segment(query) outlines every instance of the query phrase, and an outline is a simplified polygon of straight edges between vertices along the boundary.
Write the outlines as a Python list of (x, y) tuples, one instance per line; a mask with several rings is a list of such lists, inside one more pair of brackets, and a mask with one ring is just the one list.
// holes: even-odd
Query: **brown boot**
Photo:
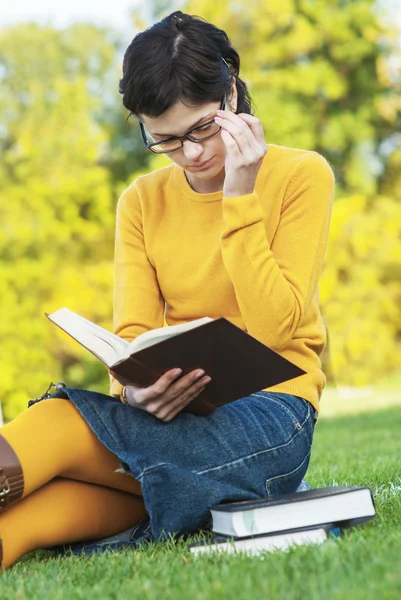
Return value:
[(0, 513), (20, 499), (24, 490), (24, 478), (20, 462), (16, 454), (11, 446), (4, 437), (0, 434)]

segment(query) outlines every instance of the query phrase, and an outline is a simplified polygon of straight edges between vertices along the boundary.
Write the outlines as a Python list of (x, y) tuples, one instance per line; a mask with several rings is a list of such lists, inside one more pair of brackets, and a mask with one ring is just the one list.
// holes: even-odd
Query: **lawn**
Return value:
[[(192, 556), (185, 544), (152, 546), (142, 551), (130, 551), (85, 558), (72, 556), (59, 559), (47, 552), (36, 552), (22, 558), (14, 567), (0, 575), (0, 600), (45, 599), (84, 599), (198, 600), (209, 599), (242, 600), (275, 599), (292, 600), (317, 599), (388, 600), (401, 598), (401, 479), (400, 468), (401, 446), (401, 400), (398, 385), (385, 386), (363, 394), (361, 398), (353, 398), (350, 391), (327, 390), (322, 416), (317, 427), (308, 480), (313, 486), (338, 485), (367, 485), (372, 489), (378, 514), (374, 521), (349, 531), (343, 538), (326, 542), (322, 545), (305, 547), (255, 557), (233, 556)], [(365, 412), (354, 415), (354, 402)], [(383, 397), (388, 399), (382, 407)]]

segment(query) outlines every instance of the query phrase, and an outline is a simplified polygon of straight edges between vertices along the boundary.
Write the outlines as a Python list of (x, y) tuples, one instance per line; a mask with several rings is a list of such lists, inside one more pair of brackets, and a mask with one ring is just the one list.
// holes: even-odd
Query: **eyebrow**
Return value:
[[(206, 115), (202, 117), (187, 130), (190, 131), (195, 128), (196, 128), (197, 125), (217, 111), (212, 111)], [(176, 134), (161, 133), (152, 133), (149, 129), (149, 133), (152, 135), (163, 137), (179, 137), (181, 136), (176, 136)]]

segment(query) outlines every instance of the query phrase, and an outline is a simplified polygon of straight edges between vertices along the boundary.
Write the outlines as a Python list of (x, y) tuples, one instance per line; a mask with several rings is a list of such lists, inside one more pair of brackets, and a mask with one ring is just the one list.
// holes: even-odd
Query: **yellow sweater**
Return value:
[[(326, 332), (320, 312), (318, 282), (324, 259), (328, 236), (334, 189), (333, 172), (324, 158), (315, 152), (270, 145), (258, 176), (254, 193), (237, 197), (223, 197), (223, 191), (201, 195), (191, 189), (181, 168), (174, 164), (138, 178), (123, 193), (118, 204), (115, 249), (114, 332), (129, 341), (145, 331), (163, 326), (165, 316), (168, 326), (206, 316), (214, 318), (223, 316), (306, 371), (305, 375), (267, 389), (300, 396), (311, 402), (316, 409), (326, 380), (321, 368), (320, 356), (326, 344)], [(111, 395), (119, 395), (122, 387), (116, 380), (111, 381)]]

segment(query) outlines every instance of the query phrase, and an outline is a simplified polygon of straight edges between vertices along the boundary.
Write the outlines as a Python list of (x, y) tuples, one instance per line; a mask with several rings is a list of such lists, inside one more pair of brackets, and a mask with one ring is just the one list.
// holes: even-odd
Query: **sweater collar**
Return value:
[(184, 170), (180, 167), (174, 163), (175, 176), (175, 180), (181, 192), (182, 193), (193, 201), (200, 202), (210, 202), (221, 201), (223, 198), (223, 191), (221, 190), (216, 192), (208, 193), (199, 193), (192, 189), (189, 184), (185, 175)]

